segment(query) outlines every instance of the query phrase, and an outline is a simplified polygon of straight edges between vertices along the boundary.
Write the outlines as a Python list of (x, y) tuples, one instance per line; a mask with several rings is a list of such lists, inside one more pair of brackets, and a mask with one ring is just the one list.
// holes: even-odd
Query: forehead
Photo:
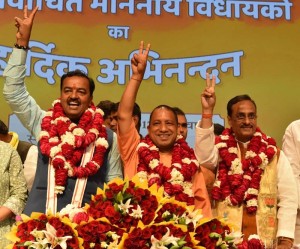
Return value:
[(153, 111), (152, 116), (150, 121), (161, 120), (161, 121), (166, 120), (170, 120), (176, 122), (176, 117), (174, 113), (170, 110), (167, 109), (163, 107), (161, 108), (159, 108)]
[(256, 113), (256, 109), (254, 103), (253, 105), (252, 101), (248, 100), (245, 100), (241, 101), (237, 103), (232, 106), (232, 112), (235, 113)]
[(89, 81), (85, 77), (75, 76), (71, 76), (73, 77), (68, 77), (64, 79), (62, 84), (63, 88), (68, 87), (89, 89)]
[(178, 123), (187, 123), (187, 119), (186, 118), (184, 115), (177, 115)]

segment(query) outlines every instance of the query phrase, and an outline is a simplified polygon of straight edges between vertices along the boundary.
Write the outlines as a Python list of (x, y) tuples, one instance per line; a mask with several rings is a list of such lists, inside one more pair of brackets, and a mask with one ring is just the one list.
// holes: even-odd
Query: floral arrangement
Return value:
[[(102, 125), (103, 121), (102, 117), (103, 113), (101, 109), (97, 108), (92, 104), (84, 113), (77, 124), (71, 121), (64, 113), (63, 108), (59, 98), (53, 102), (53, 108), (48, 111), (42, 121), (41, 126), (40, 141), (41, 152), (51, 158), (51, 163), (55, 171), (55, 192), (58, 194), (62, 194), (65, 188), (66, 182), (68, 177), (74, 177), (81, 178), (90, 176), (96, 174), (99, 168), (102, 166), (105, 152), (108, 147), (107, 136), (105, 127)], [(92, 142), (95, 142), (95, 150), (91, 159), (84, 167), (78, 167), (80, 163), (83, 154), (85, 150)]]
[(274, 139), (261, 132), (258, 127), (247, 148), (245, 159), (241, 160), (238, 157), (237, 142), (233, 134), (232, 129), (226, 128), (220, 136), (216, 137), (216, 145), (219, 150), (219, 153), (222, 160), (219, 163), (219, 168), (216, 181), (212, 190), (212, 198), (216, 200), (226, 200), (227, 204), (235, 206), (244, 203), (245, 201), (248, 213), (255, 213), (257, 209), (257, 200), (261, 177), (265, 168), (273, 158), (277, 151), (276, 143)]
[(23, 214), (21, 215), (22, 221), (17, 222), (17, 226), (14, 226), (10, 234), (8, 234), (8, 239), (14, 242), (11, 246), (12, 249), (17, 249), (34, 248), (38, 249), (51, 248), (63, 249), (72, 248), (81, 248), (82, 243), (75, 229), (76, 224), (71, 223), (71, 221), (66, 217), (62, 217), (58, 214), (54, 215), (49, 212), (48, 214), (34, 213), (29, 217)]
[(192, 190), (192, 178), (198, 169), (199, 168), (199, 164), (194, 153), (193, 149), (189, 147), (186, 141), (182, 136), (178, 136), (172, 150), (172, 162), (171, 167), (167, 167), (160, 162), (159, 149), (154, 144), (148, 135), (143, 139), (142, 139), (138, 147), (139, 161), (137, 168), (138, 174), (140, 178), (148, 181), (149, 186), (156, 184), (164, 187), (164, 195), (168, 197), (174, 196), (176, 200), (184, 202), (190, 205), (194, 205), (194, 194)]
[[(202, 217), (201, 210), (194, 210), (194, 206), (189, 206), (172, 198), (163, 198), (164, 190), (155, 184), (148, 188), (148, 182), (139, 180), (138, 175), (130, 181), (116, 179), (105, 185), (103, 189), (98, 189), (97, 193), (92, 197), (90, 203), (81, 208), (68, 205), (55, 215), (33, 213), (30, 218), (22, 214), (22, 220), (18, 222), (11, 232), (8, 237), (13, 243), (9, 248), (16, 249), (44, 249), (48, 248), (59, 249), (75, 249), (88, 248), (99, 249), (103, 248), (110, 249), (148, 249), (166, 249), (235, 248), (239, 249), (258, 248), (264, 248), (261, 244), (259, 238), (255, 237), (248, 241), (243, 241), (241, 233), (234, 233), (229, 226), (217, 219), (207, 219)], [(250, 247), (253, 245), (262, 247)]]

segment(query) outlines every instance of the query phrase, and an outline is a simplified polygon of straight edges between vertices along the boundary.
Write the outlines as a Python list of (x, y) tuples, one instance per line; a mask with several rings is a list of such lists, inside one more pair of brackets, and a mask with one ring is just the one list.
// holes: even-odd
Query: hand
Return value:
[(277, 249), (291, 249), (293, 246), (293, 239), (289, 238), (287, 238), (283, 237), (283, 239), (279, 239), (278, 244), (276, 248)]
[(23, 17), (23, 19), (17, 17), (13, 18), (15, 19), (15, 26), (18, 28), (16, 36), (17, 42), (18, 45), (28, 47), (29, 42), (34, 19), (35, 15), (38, 10), (38, 6), (35, 7), (29, 16), (28, 15), (28, 9), (27, 5), (25, 5)]
[(216, 77), (214, 76), (213, 75), (211, 80), (210, 77), (210, 76), (207, 72), (206, 74), (206, 86), (202, 94), (201, 94), (202, 112), (205, 113), (212, 113), (215, 105), (216, 100), (215, 91), (215, 87)]
[(132, 58), (131, 61), (131, 66), (133, 74), (132, 73), (132, 78), (139, 81), (142, 81), (145, 71), (147, 65), (147, 61), (148, 55), (150, 49), (150, 45), (149, 43), (144, 51), (144, 42), (142, 41), (140, 42), (139, 53), (137, 54), (135, 53)]

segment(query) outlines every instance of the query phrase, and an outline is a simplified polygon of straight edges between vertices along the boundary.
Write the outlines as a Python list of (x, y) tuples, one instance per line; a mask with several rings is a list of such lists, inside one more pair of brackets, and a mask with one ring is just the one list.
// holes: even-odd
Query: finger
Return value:
[(13, 18), (15, 19), (15, 25), (19, 25), (20, 27), (20, 23), (21, 24), (23, 20), (17, 17)]
[(140, 43), (139, 50), (139, 54), (142, 54), (143, 53), (144, 45), (144, 41), (141, 41)]
[(212, 78), (211, 84), (212, 82), (211, 87), (215, 88), (216, 82), (216, 76), (213, 75)]
[(150, 49), (151, 45), (152, 44), (148, 43), (146, 49), (145, 48), (145, 53), (143, 53), (147, 56), (148, 56)]
[(136, 66), (138, 65), (137, 58), (136, 59), (137, 55), (138, 54), (134, 54), (131, 60), (131, 63)]
[(208, 73), (206, 73), (206, 87), (210, 87), (211, 85), (210, 74)]
[(37, 6), (36, 6), (31, 13), (29, 17), (29, 18), (34, 19), (35, 16), (37, 12), (39, 7)]
[(28, 18), (28, 7), (29, 6), (25, 5), (23, 13), (23, 16), (25, 19)]

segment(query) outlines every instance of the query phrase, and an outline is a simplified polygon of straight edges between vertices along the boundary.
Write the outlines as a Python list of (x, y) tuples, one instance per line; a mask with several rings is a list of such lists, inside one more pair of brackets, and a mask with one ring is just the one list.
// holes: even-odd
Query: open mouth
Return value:
[(71, 100), (68, 104), (70, 108), (74, 109), (78, 107), (79, 107), (80, 103), (78, 102), (72, 101)]

